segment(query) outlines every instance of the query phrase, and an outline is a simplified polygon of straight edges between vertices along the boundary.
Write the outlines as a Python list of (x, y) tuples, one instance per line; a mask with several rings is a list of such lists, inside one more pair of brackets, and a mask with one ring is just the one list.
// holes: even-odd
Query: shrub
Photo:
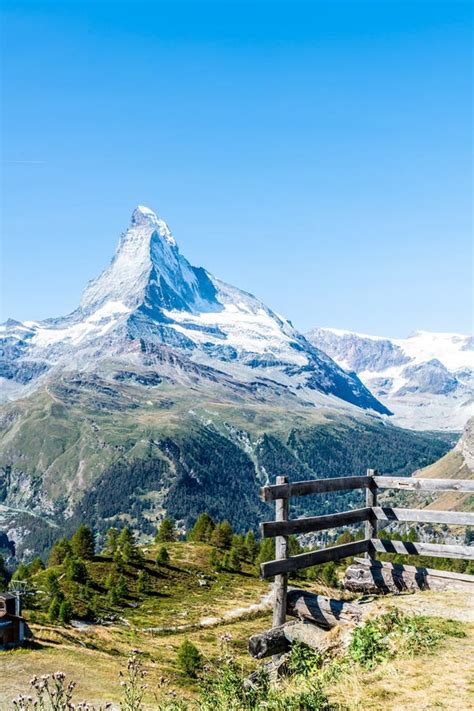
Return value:
[(178, 651), (177, 658), (178, 665), (183, 673), (192, 678), (196, 678), (198, 672), (202, 666), (202, 660), (200, 652), (194, 644), (188, 640), (186, 638), (180, 646)]

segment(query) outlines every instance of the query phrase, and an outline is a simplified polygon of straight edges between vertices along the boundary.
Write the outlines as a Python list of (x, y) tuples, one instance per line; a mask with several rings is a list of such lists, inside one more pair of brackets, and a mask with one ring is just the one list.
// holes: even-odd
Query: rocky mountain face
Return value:
[[(166, 511), (184, 528), (205, 509), (217, 519), (228, 518), (237, 531), (256, 525), (268, 512), (258, 498), (258, 487), (284, 473), (293, 480), (360, 473), (370, 466), (387, 473), (405, 475), (440, 458), (452, 444), (450, 436), (410, 432), (391, 425), (388, 408), (376, 399), (356, 375), (349, 373), (258, 299), (217, 279), (202, 268), (192, 266), (181, 254), (168, 226), (148, 208), (138, 207), (109, 267), (86, 287), (79, 306), (71, 315), (39, 322), (8, 322), (1, 327), (1, 388), (5, 402), (0, 409), (0, 546), (6, 556), (30, 557), (85, 520), (100, 534), (109, 526), (131, 525), (139, 534), (151, 535)], [(351, 502), (335, 496), (302, 503), (316, 514)]]
[(472, 337), (461, 334), (418, 332), (406, 339), (392, 339), (369, 336), (328, 328), (315, 328), (306, 335), (314, 345), (328, 353), (346, 372), (356, 373), (365, 385), (395, 414), (395, 421), (402, 426), (418, 429), (461, 431), (468, 418), (474, 413), (474, 345)]
[(111, 264), (85, 288), (79, 308), (68, 316), (39, 322), (6, 322), (0, 329), (2, 362), (1, 371), (4, 397), (11, 400), (28, 393), (48, 380), (53, 372), (78, 371), (109, 372), (119, 367), (125, 372), (132, 368), (152, 368), (154, 376), (169, 381), (176, 379), (175, 364), (179, 362), (180, 380), (187, 377), (218, 381), (229, 388), (246, 389), (268, 400), (288, 399), (309, 405), (330, 405), (342, 407), (347, 403), (384, 414), (390, 413), (354, 375), (348, 374), (329, 357), (299, 334), (288, 321), (276, 314), (255, 297), (219, 280), (200, 267), (194, 267), (182, 256), (168, 226), (148, 208), (138, 207), (134, 212), (128, 230), (123, 234)]

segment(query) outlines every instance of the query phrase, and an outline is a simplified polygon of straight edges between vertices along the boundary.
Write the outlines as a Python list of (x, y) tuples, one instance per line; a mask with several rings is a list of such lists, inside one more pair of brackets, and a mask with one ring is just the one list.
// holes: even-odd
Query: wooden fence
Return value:
[[(416, 492), (445, 492), (450, 491), (474, 493), (474, 480), (422, 479), (379, 476), (375, 470), (369, 469), (366, 476), (355, 476), (321, 479), (289, 483), (287, 477), (277, 477), (276, 484), (263, 487), (260, 492), (262, 500), (275, 503), (275, 520), (261, 523), (261, 537), (275, 537), (275, 560), (261, 564), (261, 573), (264, 578), (275, 576), (273, 626), (279, 626), (285, 622), (287, 603), (287, 579), (289, 573), (315, 565), (363, 554), (370, 560), (374, 560), (377, 553), (391, 553), (474, 560), (474, 546), (385, 540), (377, 537), (377, 522), (414, 522), (469, 526), (474, 526), (474, 513), (422, 509), (383, 507), (377, 505), (377, 493), (379, 489), (394, 489)], [(366, 507), (327, 515), (289, 519), (289, 499), (293, 497), (357, 489), (366, 489)], [(320, 531), (365, 521), (365, 531), (363, 539), (292, 556), (288, 555), (288, 535)]]

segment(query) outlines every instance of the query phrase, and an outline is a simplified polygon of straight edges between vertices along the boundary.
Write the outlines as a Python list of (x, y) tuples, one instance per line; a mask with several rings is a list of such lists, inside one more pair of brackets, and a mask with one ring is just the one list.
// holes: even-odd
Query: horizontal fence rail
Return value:
[(378, 488), (386, 488), (413, 491), (423, 491), (442, 492), (446, 491), (468, 493), (474, 493), (474, 480), (434, 479), (406, 477), (374, 476), (374, 482)]
[(261, 488), (260, 496), (263, 501), (273, 501), (277, 499), (331, 492), (368, 488), (373, 483), (377, 488), (386, 489), (395, 489), (413, 491), (429, 491), (438, 492), (449, 491), (465, 493), (474, 493), (474, 480), (449, 480), (383, 476), (348, 476), (295, 482), (277, 485), (269, 485)]
[(371, 539), (370, 543), (374, 551), (381, 553), (393, 553), (405, 555), (422, 555), (430, 557), (438, 557), (474, 560), (474, 546), (461, 545), (441, 544), (379, 539)]
[(350, 524), (368, 521), (397, 522), (414, 522), (453, 525), (474, 526), (474, 513), (451, 511), (443, 511), (428, 509), (415, 509), (384, 507), (375, 506), (362, 508), (338, 513), (312, 517), (304, 517), (292, 520), (264, 522), (260, 524), (260, 531), (263, 538), (292, 535), (326, 530)]
[(294, 572), (300, 569), (327, 562), (353, 556), (368, 551), (370, 546), (370, 540), (364, 539), (362, 540), (343, 544), (325, 548), (319, 550), (292, 556), (286, 559), (270, 561), (261, 564), (261, 574), (263, 578), (271, 577), (278, 574)]
[(374, 470), (369, 469), (366, 476), (337, 477), (289, 483), (281, 477), (277, 484), (263, 487), (260, 492), (261, 500), (269, 502), (274, 501), (277, 505), (293, 496), (297, 497), (332, 492), (366, 489), (366, 504), (364, 508), (324, 515), (288, 520), (288, 515), (277, 517), (281, 520), (263, 522), (259, 527), (263, 538), (275, 537), (278, 541), (287, 540), (289, 535), (307, 533), (331, 529), (355, 523), (365, 522), (365, 535), (363, 539), (293, 556), (277, 555), (275, 560), (260, 564), (262, 577), (285, 576), (292, 572), (315, 565), (350, 557), (363, 553), (370, 564), (374, 563), (376, 554), (385, 553), (474, 560), (474, 546), (377, 539), (377, 524), (400, 522), (427, 523), (457, 526), (474, 526), (474, 513), (466, 512), (403, 508), (377, 505), (377, 489), (394, 489), (418, 492), (452, 492), (474, 493), (474, 480), (429, 479), (381, 476)]
[(273, 521), (260, 523), (260, 528), (261, 536), (265, 538), (281, 535), (285, 536), (295, 534), (313, 532), (329, 529), (348, 524), (366, 521), (369, 517), (371, 512), (371, 508), (363, 508), (334, 514), (303, 518), (279, 522)]

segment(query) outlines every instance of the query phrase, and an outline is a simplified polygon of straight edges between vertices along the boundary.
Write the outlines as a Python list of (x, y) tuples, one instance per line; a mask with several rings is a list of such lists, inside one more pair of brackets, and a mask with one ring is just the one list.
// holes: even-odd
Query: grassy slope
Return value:
[[(222, 617), (225, 610), (244, 607), (259, 600), (269, 586), (250, 574), (213, 574), (207, 565), (209, 549), (205, 544), (176, 543), (168, 545), (171, 555), (170, 568), (160, 568), (160, 574), (152, 583), (152, 593), (140, 598), (133, 589), (126, 605), (111, 609), (106, 602), (104, 611), (119, 613), (130, 623), (90, 627), (82, 631), (69, 627), (33, 624), (36, 640), (33, 648), (1, 653), (0, 696), (0, 711), (10, 709), (9, 699), (26, 688), (32, 675), (61, 670), (77, 681), (77, 699), (85, 698), (98, 704), (107, 700), (118, 701), (120, 694), (117, 678), (131, 648), (142, 649), (148, 673), (147, 710), (156, 709), (158, 701), (169, 697), (169, 692), (175, 690), (180, 698), (193, 698), (197, 686), (181, 674), (176, 665), (176, 653), (183, 639), (188, 638), (202, 651), (206, 661), (215, 662), (222, 652), (221, 636), (227, 632), (233, 637), (227, 648), (240, 662), (247, 673), (257, 666), (245, 651), (248, 636), (271, 625), (270, 612), (263, 611), (250, 618), (167, 634), (148, 634), (144, 628), (180, 623), (194, 623), (205, 617)], [(372, 671), (365, 671), (354, 665), (353, 672), (334, 679), (326, 688), (330, 699), (351, 711), (368, 711), (429, 708), (466, 709), (474, 702), (469, 680), (472, 669), (470, 650), (474, 641), (474, 623), (464, 624), (466, 638), (448, 638), (434, 653), (382, 663)], [(472, 598), (463, 593), (427, 593), (381, 598), (377, 605), (379, 613), (396, 606), (407, 612), (472, 620)], [(91, 577), (98, 582), (112, 565), (105, 559), (100, 558), (88, 565)], [(214, 577), (209, 588), (202, 588), (196, 583), (200, 572)], [(146, 566), (152, 570), (156, 546), (149, 546)], [(307, 584), (308, 588), (328, 593), (315, 585)], [(38, 583), (44, 574), (38, 575)]]

